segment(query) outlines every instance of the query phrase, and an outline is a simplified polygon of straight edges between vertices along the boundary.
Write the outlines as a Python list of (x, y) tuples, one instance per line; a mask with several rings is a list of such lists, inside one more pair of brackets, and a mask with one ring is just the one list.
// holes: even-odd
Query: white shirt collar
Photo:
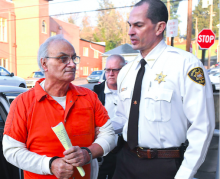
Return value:
[[(165, 49), (166, 49), (167, 46), (164, 40), (162, 39), (148, 54), (148, 55), (144, 58), (146, 62), (147, 62), (150, 67), (151, 69), (152, 67), (157, 60)], [(143, 58), (141, 54), (142, 53), (139, 53), (137, 59), (136, 58), (137, 64), (136, 69), (138, 68), (140, 63), (139, 63), (142, 58)]]
[(104, 92), (105, 94), (112, 93), (112, 91), (108, 88), (107, 81), (105, 81), (105, 87)]

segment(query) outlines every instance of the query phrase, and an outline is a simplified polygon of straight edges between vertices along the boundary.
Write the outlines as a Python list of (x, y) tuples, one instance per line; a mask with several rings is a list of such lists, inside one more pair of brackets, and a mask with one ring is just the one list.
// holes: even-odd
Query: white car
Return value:
[(3, 67), (1, 65), (0, 68), (0, 85), (5, 85), (14, 86), (26, 88), (27, 86), (26, 87), (26, 83), (25, 79), (15, 76), (14, 77), (14, 73), (11, 73)]
[(104, 74), (103, 72), (98, 82), (99, 84), (106, 80), (105, 72), (104, 70)]
[(104, 73), (106, 72), (103, 70), (99, 70), (97, 71), (93, 71), (87, 78), (88, 83), (97, 82), (99, 82), (100, 78), (103, 74)]
[(41, 78), (45, 78), (45, 75), (40, 71), (34, 71), (36, 72), (32, 72), (30, 76), (26, 79), (27, 88), (33, 88), (35, 85), (36, 81), (37, 81)]
[(220, 90), (220, 72), (215, 72), (217, 73), (210, 74), (209, 77), (212, 84), (213, 91)]

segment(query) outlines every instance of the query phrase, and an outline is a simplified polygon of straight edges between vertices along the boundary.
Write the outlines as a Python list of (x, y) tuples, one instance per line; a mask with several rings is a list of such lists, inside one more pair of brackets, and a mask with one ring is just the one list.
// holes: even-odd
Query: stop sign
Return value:
[(208, 29), (203, 29), (198, 35), (197, 42), (199, 45), (201, 49), (207, 49), (209, 48), (214, 44), (215, 40), (215, 35), (212, 30)]

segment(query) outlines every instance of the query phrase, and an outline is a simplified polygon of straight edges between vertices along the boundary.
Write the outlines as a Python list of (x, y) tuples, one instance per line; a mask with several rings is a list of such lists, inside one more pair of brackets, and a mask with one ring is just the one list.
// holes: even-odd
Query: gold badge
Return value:
[(164, 78), (168, 75), (163, 75), (163, 72), (159, 73), (161, 74), (157, 74), (157, 76), (155, 80), (156, 82), (157, 80), (159, 85), (163, 80), (165, 82)]
[(205, 79), (203, 69), (201, 67), (198, 67), (191, 69), (188, 74), (189, 78), (193, 81), (203, 86), (205, 85)]
[(137, 103), (137, 101), (133, 101), (135, 102), (132, 104), (136, 105)]
[(147, 59), (147, 61), (154, 61), (156, 59)]

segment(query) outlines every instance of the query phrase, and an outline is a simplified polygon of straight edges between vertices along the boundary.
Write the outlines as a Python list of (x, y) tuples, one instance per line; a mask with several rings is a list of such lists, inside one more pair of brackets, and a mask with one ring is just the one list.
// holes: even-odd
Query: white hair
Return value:
[(63, 37), (63, 35), (58, 35), (50, 37), (44, 42), (44, 43), (40, 45), (38, 52), (37, 62), (41, 72), (44, 73), (44, 70), (41, 64), (41, 58), (44, 58), (48, 56), (48, 48), (51, 42), (56, 41), (64, 41), (70, 44), (73, 48), (74, 50), (74, 48), (70, 42)]
[(120, 66), (122, 67), (126, 64), (125, 60), (123, 56), (116, 54), (114, 54), (110, 56), (106, 59), (106, 65), (108, 61), (115, 59), (119, 59), (120, 61)]

